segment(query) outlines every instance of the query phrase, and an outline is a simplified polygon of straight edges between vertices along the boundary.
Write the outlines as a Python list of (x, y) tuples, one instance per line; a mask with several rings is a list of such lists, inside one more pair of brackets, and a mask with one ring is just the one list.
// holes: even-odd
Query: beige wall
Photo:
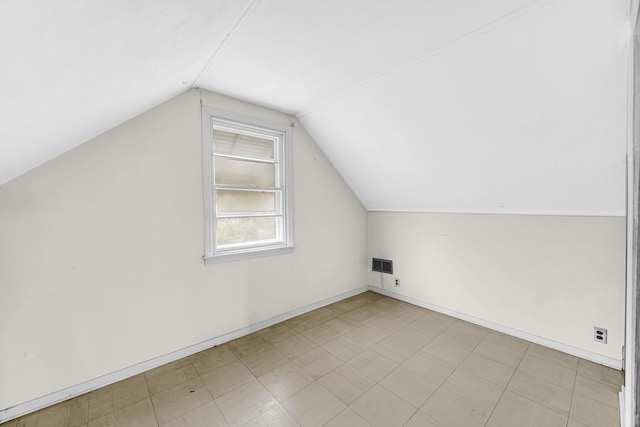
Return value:
[[(203, 203), (200, 92), (193, 89), (1, 186), (0, 191), (0, 410), (247, 326), (269, 318), (366, 285), (367, 218), (365, 210), (301, 126), (294, 128), (296, 250), (291, 254), (204, 267), (203, 262)], [(290, 123), (287, 115), (207, 92), (202, 93), (204, 104), (271, 121)]]
[[(286, 124), (292, 119), (284, 114), (211, 93), (194, 90), (177, 97), (0, 187), (0, 410), (188, 346), (368, 284), (384, 287), (409, 297), (615, 359), (620, 359), (624, 321), (624, 218), (453, 214), (369, 213), (369, 255), (392, 258), (402, 287), (393, 289), (390, 277), (372, 273), (367, 277), (367, 213), (300, 125), (294, 128), (296, 249), (292, 254), (204, 267), (200, 116), (200, 96), (207, 105)], [(593, 325), (609, 329), (608, 345), (592, 342)]]
[[(394, 276), (400, 279), (400, 289), (392, 285), (393, 276), (370, 273), (370, 284), (431, 304), (611, 358), (620, 360), (624, 334), (625, 217), (590, 217), (408, 213), (370, 212), (369, 217), (370, 255), (394, 260)], [(592, 338), (594, 326), (608, 328), (608, 344), (595, 343)]]

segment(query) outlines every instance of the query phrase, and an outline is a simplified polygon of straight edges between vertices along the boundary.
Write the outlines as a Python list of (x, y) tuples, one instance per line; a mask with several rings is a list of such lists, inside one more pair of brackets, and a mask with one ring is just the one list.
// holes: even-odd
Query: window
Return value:
[(205, 207), (205, 263), (290, 252), (293, 248), (292, 172), (291, 168), (292, 150), (292, 127), (265, 123), (203, 106), (203, 139)]

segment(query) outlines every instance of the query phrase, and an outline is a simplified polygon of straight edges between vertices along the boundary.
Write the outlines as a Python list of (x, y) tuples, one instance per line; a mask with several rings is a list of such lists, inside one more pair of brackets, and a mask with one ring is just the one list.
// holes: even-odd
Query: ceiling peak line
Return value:
[(208, 71), (219, 55), (222, 50), (230, 41), (242, 25), (252, 14), (258, 7), (262, 0), (252, 0), (240, 17), (218, 46), (216, 48), (201, 71), (193, 81), (190, 88), (197, 88), (201, 78)]
[(556, 0), (534, 0), (526, 4), (475, 28), (445, 43), (431, 51), (427, 52), (390, 69), (389, 70), (361, 83), (329, 96), (310, 105), (301, 109), (296, 113), (296, 117), (301, 118), (315, 111), (325, 108), (342, 99), (353, 95), (377, 83), (385, 80), (403, 71), (413, 67), (443, 53), (452, 48), (474, 39), (501, 24), (506, 23), (522, 15), (552, 3), (556, 2)]

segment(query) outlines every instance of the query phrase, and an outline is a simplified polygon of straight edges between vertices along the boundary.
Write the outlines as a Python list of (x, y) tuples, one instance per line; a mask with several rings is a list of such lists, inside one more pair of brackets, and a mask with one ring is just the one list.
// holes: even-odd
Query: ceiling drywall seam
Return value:
[(233, 37), (242, 25), (251, 15), (263, 0), (253, 0), (247, 7), (238, 20), (220, 44), (216, 48), (201, 71), (193, 81), (190, 87), (192, 89), (197, 87), (202, 77), (208, 70), (223, 49)]
[(403, 71), (413, 67), (447, 50), (477, 37), (490, 30), (498, 25), (509, 21), (534, 10), (556, 1), (557, 0), (533, 0), (533, 1), (511, 11), (480, 26), (467, 32), (456, 38), (445, 43), (434, 50), (418, 56), (395, 67), (379, 75), (352, 87), (337, 93), (299, 110), (295, 115), (299, 118), (318, 110), (323, 109), (336, 102), (359, 92), (377, 83), (385, 80)]

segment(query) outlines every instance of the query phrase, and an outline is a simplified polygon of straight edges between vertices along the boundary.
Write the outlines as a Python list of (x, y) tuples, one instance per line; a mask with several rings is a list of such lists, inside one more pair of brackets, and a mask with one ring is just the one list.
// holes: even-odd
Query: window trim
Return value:
[[(202, 110), (203, 181), (204, 187), (204, 212), (205, 252), (203, 258), (206, 265), (222, 262), (251, 259), (251, 258), (289, 253), (295, 248), (294, 239), (293, 180), (293, 134), (291, 126), (261, 120), (235, 113), (203, 105)], [(215, 187), (213, 181), (214, 166), (213, 145), (213, 126), (217, 123), (221, 123), (239, 131), (255, 132), (259, 135), (279, 138), (279, 153), (281, 172), (282, 200), (282, 240), (274, 243), (268, 243), (262, 242), (236, 249), (216, 250), (215, 222), (217, 218), (215, 204)]]

